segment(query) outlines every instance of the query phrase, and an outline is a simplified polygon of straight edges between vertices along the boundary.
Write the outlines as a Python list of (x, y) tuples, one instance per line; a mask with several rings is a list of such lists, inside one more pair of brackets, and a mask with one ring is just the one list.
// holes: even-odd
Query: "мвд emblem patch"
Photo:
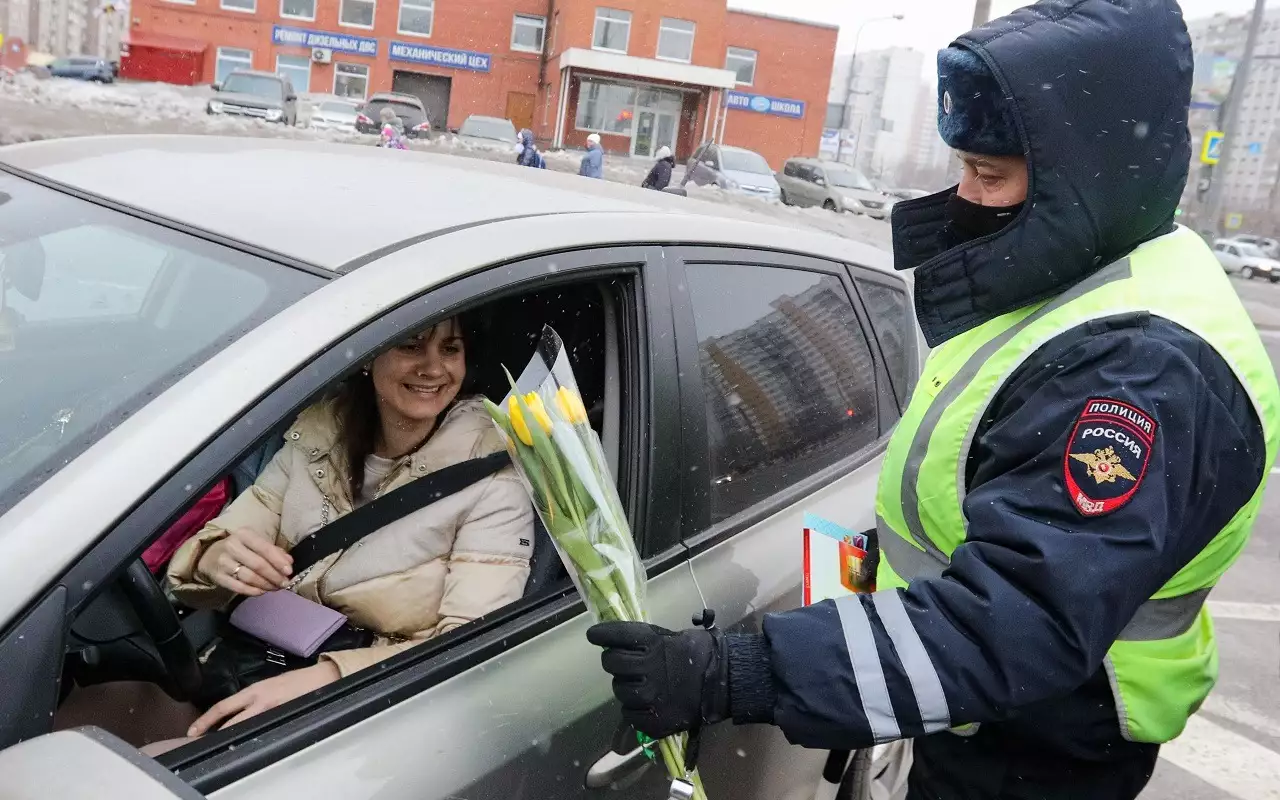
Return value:
[(1082, 515), (1092, 517), (1112, 512), (1123, 506), (1131, 499), (1144, 478), (1157, 430), (1157, 423), (1148, 413), (1126, 403), (1108, 398), (1092, 398), (1086, 402), (1069, 439), (1064, 459), (1064, 475), (1066, 487), (1073, 504)]

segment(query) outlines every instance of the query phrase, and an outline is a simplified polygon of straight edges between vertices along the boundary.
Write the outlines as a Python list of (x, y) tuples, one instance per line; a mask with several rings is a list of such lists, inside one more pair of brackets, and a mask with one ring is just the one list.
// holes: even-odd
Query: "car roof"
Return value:
[(756, 151), (743, 147), (724, 145), (716, 145), (723, 151), (731, 151), (753, 153), (760, 155)]
[(511, 122), (511, 120), (504, 118), (486, 115), (472, 114), (467, 117), (464, 122), (472, 120), (490, 121), (499, 122)]
[(421, 106), (422, 102), (420, 98), (414, 95), (404, 93), (392, 92), (376, 92), (370, 98), (370, 102), (380, 99), (403, 101), (408, 101)]
[[(0, 148), (0, 162), (40, 178), (332, 272), (344, 272), (391, 249), (461, 229), (509, 219), (535, 217), (550, 223), (575, 225), (571, 215), (626, 212), (674, 214), (698, 219), (709, 243), (735, 244), (739, 240), (726, 228), (717, 239), (714, 218), (741, 220), (776, 231), (778, 244), (785, 248), (794, 230), (783, 222), (745, 209), (548, 170), (531, 170), (487, 160), (417, 151), (397, 151), (361, 145), (265, 138), (171, 135), (132, 135), (53, 139)], [(394, 174), (393, 191), (368, 191), (370, 176)], [(874, 248), (840, 239), (828, 249)], [(868, 252), (865, 263), (881, 263), (883, 254)], [(820, 219), (804, 230), (822, 237)]]
[(268, 77), (283, 81), (286, 78), (277, 73), (263, 70), (241, 69), (236, 69), (227, 75), (244, 74), (262, 77)]

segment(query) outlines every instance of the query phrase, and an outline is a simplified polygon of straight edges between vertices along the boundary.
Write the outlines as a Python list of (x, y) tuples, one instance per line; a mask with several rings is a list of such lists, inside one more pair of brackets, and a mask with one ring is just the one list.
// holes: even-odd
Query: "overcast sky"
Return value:
[[(974, 0), (892, 0), (884, 4), (847, 0), (729, 0), (730, 6), (837, 24), (842, 27), (838, 51), (845, 53), (851, 51), (857, 29), (865, 21), (895, 13), (904, 14), (903, 21), (878, 21), (867, 24), (858, 46), (860, 52), (891, 46), (913, 47), (926, 53), (926, 72), (933, 74), (933, 54), (972, 26)], [(1218, 12), (1243, 13), (1253, 8), (1255, 0), (1180, 0), (1187, 19), (1206, 17)], [(1028, 4), (1027, 0), (993, 0), (992, 16), (998, 16)], [(1280, 4), (1272, 8), (1272, 13), (1280, 14)]]

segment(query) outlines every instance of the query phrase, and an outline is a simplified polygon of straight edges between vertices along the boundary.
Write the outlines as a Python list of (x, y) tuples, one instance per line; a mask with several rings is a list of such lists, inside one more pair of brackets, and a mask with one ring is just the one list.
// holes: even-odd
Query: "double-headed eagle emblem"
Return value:
[(1096, 450), (1092, 453), (1071, 453), (1070, 457), (1087, 465), (1089, 474), (1099, 484), (1115, 482), (1118, 477), (1130, 481), (1138, 480), (1123, 464), (1121, 460), (1112, 447)]

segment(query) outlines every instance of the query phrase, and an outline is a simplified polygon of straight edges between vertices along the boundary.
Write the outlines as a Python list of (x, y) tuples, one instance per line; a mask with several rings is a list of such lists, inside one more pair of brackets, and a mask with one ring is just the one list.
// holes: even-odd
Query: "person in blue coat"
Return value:
[[(1013, 367), (977, 418), (957, 477), (964, 520), (958, 543), (933, 576), (791, 611), (765, 614), (760, 633), (690, 629), (678, 633), (643, 623), (603, 623), (589, 629), (629, 724), (657, 738), (726, 720), (777, 725), (794, 744), (845, 752), (899, 739), (913, 739), (909, 800), (1135, 799), (1153, 774), (1160, 742), (1134, 737), (1107, 655), (1156, 592), (1211, 545), (1252, 502), (1270, 467), (1267, 439), (1273, 424), (1220, 352), (1201, 335), (1151, 311), (1107, 315), (1055, 333)], [(1043, 0), (969, 32), (939, 54), (939, 130), (965, 167), (958, 187), (896, 206), (891, 216), (895, 266), (914, 271), (916, 313), (928, 345), (939, 347), (1020, 309), (1086, 291), (1141, 247), (1201, 257), (1200, 248), (1166, 251), (1170, 241), (1187, 242), (1173, 222), (1192, 154), (1187, 123), (1193, 60), (1190, 38), (1175, 0)], [(1122, 483), (1069, 456), (1098, 431), (1138, 429), (1150, 434), (1136, 456), (1118, 443)], [(1128, 491), (1088, 503), (1067, 488), (1087, 470), (1102, 488), (1104, 477)], [(1114, 425), (1080, 429), (1085, 413), (1105, 407)], [(902, 566), (886, 546), (881, 553), (896, 570)]]
[(522, 166), (545, 169), (546, 165), (545, 158), (538, 152), (532, 131), (528, 129), (522, 129), (518, 134), (517, 155), (517, 163)]
[(641, 184), (642, 188), (654, 189), (660, 191), (666, 189), (670, 183), (675, 162), (675, 158), (669, 147), (664, 145), (656, 152), (656, 161)]
[(582, 159), (580, 165), (579, 175), (592, 178), (603, 178), (603, 154), (600, 135), (593, 133), (587, 137), (587, 150)]

